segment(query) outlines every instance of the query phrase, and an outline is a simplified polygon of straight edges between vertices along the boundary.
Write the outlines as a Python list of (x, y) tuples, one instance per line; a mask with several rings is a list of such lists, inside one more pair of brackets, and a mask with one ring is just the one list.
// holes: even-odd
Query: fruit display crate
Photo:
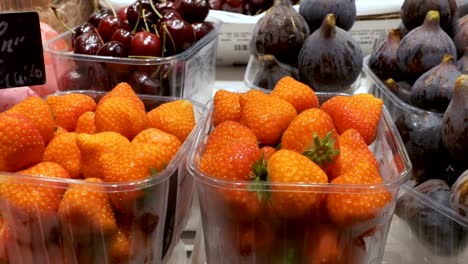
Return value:
[[(397, 208), (390, 231), (389, 245), (394, 247), (387, 253), (396, 259), (398, 263), (408, 264), (419, 263), (437, 263), (458, 264), (465, 263), (468, 258), (468, 219), (451, 208), (450, 202), (441, 198), (436, 202), (434, 195), (440, 188), (425, 187), (424, 192), (411, 181), (401, 189), (404, 194), (397, 203)], [(440, 136), (440, 130), (443, 114), (424, 110), (414, 107), (398, 98), (373, 72), (368, 66), (368, 56), (364, 60), (362, 80), (368, 88), (368, 92), (382, 98), (403, 138), (404, 143), (411, 147), (408, 152), (413, 164), (413, 176), (431, 175), (429, 177), (437, 177), (438, 165), (437, 161), (446, 157), (436, 157), (441, 154), (436, 145), (432, 151), (428, 150), (431, 136)], [(414, 127), (414, 132), (406, 131), (407, 123)], [(426, 149), (422, 153), (419, 149)], [(415, 133), (419, 133), (419, 137)]]
[[(126, 228), (132, 238), (128, 245), (130, 256), (124, 263), (173, 263), (173, 252), (178, 252), (180, 239), (190, 217), (194, 192), (194, 180), (186, 170), (186, 159), (193, 143), (194, 133), (191, 133), (184, 142), (164, 170), (143, 179), (119, 183), (109, 182), (89, 182), (77, 179), (37, 177), (7, 172), (0, 172), (0, 187), (9, 186), (18, 192), (18, 195), (29, 193), (40, 196), (40, 190), (52, 193), (63, 193), (70, 188), (82, 189), (100, 195), (138, 197), (131, 206), (132, 213), (116, 213), (118, 228)], [(0, 262), (11, 263), (113, 263), (108, 254), (116, 247), (109, 248), (110, 239), (106, 235), (105, 230), (98, 230), (93, 233), (88, 229), (87, 219), (78, 219), (74, 222), (66, 221), (59, 217), (57, 211), (41, 209), (41, 201), (22, 207), (21, 201), (9, 200), (8, 196), (0, 196), (0, 215), (2, 219), (2, 238), (1, 243), (5, 243), (5, 252), (0, 252)], [(155, 108), (162, 104), (181, 99), (176, 97), (149, 95), (138, 95), (143, 102), (147, 111)], [(76, 90), (60, 92), (51, 95), (62, 95), (76, 93), (92, 96), (96, 102), (108, 92)], [(191, 100), (196, 121), (200, 120), (205, 108), (204, 104)]]
[[(385, 245), (400, 186), (410, 178), (411, 166), (402, 142), (388, 112), (385, 108), (379, 123), (376, 140), (370, 147), (378, 162), (384, 182), (377, 185), (288, 184), (270, 183), (251, 183), (248, 188), (245, 182), (241, 182), (212, 178), (200, 171), (199, 162), (204, 149), (207, 137), (212, 128), (212, 104), (209, 103), (207, 113), (199, 125), (194, 148), (188, 160), (188, 168), (195, 178), (199, 200), (201, 219), (202, 224), (195, 240), (194, 251), (192, 255), (193, 263), (266, 263), (289, 263), (292, 257), (301, 257), (300, 251), (308, 245), (312, 252), (314, 247), (307, 243), (304, 237), (307, 228), (313, 228), (317, 224), (316, 232), (321, 232), (321, 227), (327, 229), (327, 225), (320, 222), (320, 215), (311, 214), (310, 218), (296, 219), (292, 221), (277, 219), (273, 216), (262, 218), (259, 222), (255, 221), (243, 223), (236, 221), (235, 211), (230, 211), (229, 202), (223, 198), (224, 192), (237, 193), (254, 190), (269, 195), (276, 192), (289, 191), (306, 194), (317, 193), (328, 195), (332, 193), (346, 194), (375, 194), (384, 189), (392, 194), (392, 199), (375, 217), (339, 231), (340, 248), (347, 262), (352, 258), (358, 263), (380, 263), (383, 258)], [(319, 100), (324, 101), (335, 94), (324, 94), (318, 93)], [(269, 239), (273, 239), (273, 244), (269, 244)], [(270, 189), (271, 185), (278, 189)]]
[(144, 94), (190, 98), (204, 103), (211, 97), (213, 86), (215, 81), (216, 59), (219, 31), (222, 25), (222, 20), (209, 17), (205, 21), (213, 23), (214, 29), (186, 50), (178, 54), (166, 57), (142, 58), (125, 57), (121, 58), (93, 55), (77, 54), (73, 53), (72, 33), (68, 31), (45, 43), (44, 50), (50, 57), (53, 63), (59, 91), (71, 90), (95, 90), (108, 91), (118, 83), (127, 82), (131, 84), (137, 93)]

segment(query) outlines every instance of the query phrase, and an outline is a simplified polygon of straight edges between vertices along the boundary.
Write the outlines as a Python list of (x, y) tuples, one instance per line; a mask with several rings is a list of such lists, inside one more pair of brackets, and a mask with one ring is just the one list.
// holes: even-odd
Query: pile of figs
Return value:
[[(426, 1), (422, 0), (405, 0), (401, 8), (401, 16), (402, 22), (398, 28), (390, 29), (386, 40), (370, 54), (367, 65), (377, 77), (393, 95), (389, 108), (398, 109), (398, 113), (394, 115), (394, 121), (399, 131), (412, 162), (414, 179), (417, 185), (416, 189), (447, 208), (466, 208), (468, 204), (468, 176), (460, 177), (468, 172), (468, 14), (460, 11), (455, 0)], [(438, 221), (447, 217), (432, 209), (424, 206), (415, 206), (414, 199), (406, 198), (399, 201), (396, 214), (408, 221), (414, 232), (428, 231), (430, 235), (416, 235), (432, 247), (438, 245), (433, 241), (435, 233), (440, 231), (437, 239), (449, 244), (452, 239), (454, 224), (446, 225)], [(450, 248), (436, 247), (432, 252), (443, 249), (439, 254), (450, 254)], [(468, 210), (456, 210), (468, 222)], [(401, 212), (419, 213), (419, 217), (409, 216)], [(412, 224), (411, 219), (426, 219)], [(456, 186), (466, 186), (461, 189)], [(450, 197), (459, 197), (451, 200)], [(459, 234), (464, 236), (467, 232)], [(462, 240), (461, 236), (457, 242)]]
[(257, 22), (254, 28), (250, 44), (251, 59), (248, 68), (249, 81), (253, 86), (271, 90), (278, 79), (285, 76), (290, 76), (308, 85), (316, 91), (325, 92), (341, 92), (349, 90), (358, 78), (363, 65), (363, 54), (360, 46), (348, 31), (353, 25), (356, 19), (356, 7), (355, 0), (301, 0), (298, 11), (292, 7), (290, 0), (274, 0), (273, 4)]

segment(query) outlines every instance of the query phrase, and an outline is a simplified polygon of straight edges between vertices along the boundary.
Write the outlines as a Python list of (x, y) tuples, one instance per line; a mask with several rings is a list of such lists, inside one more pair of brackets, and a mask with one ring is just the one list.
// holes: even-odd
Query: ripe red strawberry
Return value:
[(315, 108), (319, 107), (319, 101), (317, 96), (311, 87), (295, 79), (290, 76), (285, 76), (279, 80), (275, 86), (270, 94), (277, 97), (281, 98), (291, 103), (296, 109), (297, 113), (299, 113), (307, 109), (311, 108)]
[(99, 100), (98, 105), (98, 106), (107, 99), (113, 97), (124, 97), (130, 99), (136, 103), (140, 109), (145, 110), (145, 106), (143, 102), (138, 96), (133, 89), (129, 84), (125, 82), (121, 82), (116, 85), (112, 90), (107, 93)]
[(47, 103), (43, 99), (36, 97), (29, 97), (15, 105), (4, 113), (12, 113), (16, 114), (21, 115), (30, 119), (38, 129), (46, 144), (53, 138), (54, 134), (54, 117), (51, 109)]
[(382, 113), (383, 101), (382, 99), (378, 98), (371, 94), (358, 94), (350, 96), (335, 96), (322, 104), (321, 108), (331, 116), (335, 124), (337, 130), (340, 134), (350, 128), (356, 128), (362, 136), (367, 144), (370, 145), (376, 137), (378, 124)]
[[(2, 215), (10, 228), (15, 239), (27, 243), (43, 243), (53, 238), (55, 228), (58, 228), (57, 213), (62, 196), (65, 191), (64, 186), (50, 184), (49, 186), (45, 185), (41, 185), (39, 181), (30, 182), (18, 177), (11, 177), (0, 185), (0, 199), (2, 204), (8, 208), (8, 214)], [(41, 162), (33, 166), (17, 173), (32, 176), (35, 178), (50, 177), (67, 179), (71, 178), (68, 173), (63, 167), (56, 163), (50, 162)]]
[(228, 121), (221, 122), (209, 135), (205, 148), (205, 154), (212, 153), (216, 154), (222, 148), (226, 145), (233, 141), (238, 140), (246, 141), (257, 144), (257, 139), (254, 133), (247, 127), (235, 121)]
[(303, 111), (294, 119), (284, 133), (281, 139), (281, 145), (283, 149), (289, 149), (301, 153), (309, 158), (327, 172), (328, 172), (331, 164), (334, 163), (339, 152), (339, 146), (338, 133), (336, 132), (332, 118), (324, 111), (318, 108), (312, 108)]
[[(337, 187), (335, 191), (327, 195), (327, 207), (330, 218), (339, 226), (348, 227), (379, 216), (381, 214), (385, 213), (386, 207), (390, 206), (392, 198), (391, 193), (384, 187), (369, 188)], [(366, 160), (360, 160), (350, 170), (343, 173), (338, 177), (331, 181), (332, 184), (357, 185), (380, 185), (383, 181), (374, 163)]]
[(52, 109), (55, 116), (55, 125), (60, 126), (69, 131), (75, 131), (76, 123), (79, 117), (84, 113), (88, 111), (94, 111), (96, 108), (96, 104), (95, 100), (91, 97), (87, 95), (83, 94), (71, 93), (73, 94), (54, 95), (47, 97), (46, 101)]
[(250, 128), (256, 136), (261, 144), (273, 146), (279, 143), (282, 134), (287, 128), (292, 120), (298, 115), (293, 105), (285, 100), (265, 94), (266, 95), (258, 95), (247, 97), (241, 97), (241, 109), (242, 107), (240, 123)]
[(240, 94), (222, 89), (216, 91), (213, 100), (213, 124), (216, 126), (226, 120), (239, 121), (241, 116), (240, 99)]
[(84, 113), (78, 118), (74, 132), (78, 133), (82, 133), (93, 134), (96, 132), (95, 119), (95, 112), (89, 111)]
[(370, 150), (366, 143), (359, 132), (354, 129), (348, 129), (343, 133), (339, 136), (339, 140), (340, 144), (339, 149), (340, 150), (335, 162), (330, 166), (330, 170), (328, 171), (328, 175), (330, 179), (334, 179), (345, 173), (351, 170), (359, 161), (366, 160), (375, 166), (376, 170), (378, 170), (378, 164), (376, 159), (374, 155)]
[(166, 153), (172, 157), (176, 154), (180, 147), (181, 147), (182, 143), (175, 135), (167, 133), (161, 130), (154, 128), (149, 128), (142, 131), (136, 135), (132, 142), (137, 143), (150, 143), (155, 145), (162, 149)]
[[(307, 184), (322, 183), (327, 183), (328, 179), (326, 174), (319, 166), (303, 155), (297, 152), (290, 150), (282, 149), (275, 152), (269, 159), (267, 164), (268, 178), (270, 182), (274, 183), (278, 182), (283, 183), (303, 183)], [(315, 192), (310, 192), (310, 189), (296, 186), (283, 186), (273, 185), (270, 187), (271, 193), (271, 205), (275, 212), (282, 217), (287, 218), (296, 218), (316, 212), (323, 198), (323, 194)]]
[(78, 134), (73, 132), (65, 132), (54, 137), (49, 143), (46, 147), (44, 154), (43, 161), (48, 161), (57, 163), (64, 167), (67, 171), (69, 173), (70, 177), (75, 179), (81, 177), (81, 155), (80, 150), (76, 142), (76, 139)]
[(14, 172), (36, 164), (42, 160), (45, 148), (45, 144), (40, 132), (31, 120), (26, 117), (16, 114), (0, 113), (0, 171), (5, 171)]

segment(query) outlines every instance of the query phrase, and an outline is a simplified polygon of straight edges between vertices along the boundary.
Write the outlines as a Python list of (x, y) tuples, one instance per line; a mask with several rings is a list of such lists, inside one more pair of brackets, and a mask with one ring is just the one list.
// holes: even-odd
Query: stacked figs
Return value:
[[(247, 15), (257, 15), (265, 11), (272, 6), (274, 0), (209, 0), (210, 9), (236, 13)], [(298, 4), (301, 0), (290, 0), (292, 5)]]
[[(84, 60), (76, 62), (76, 68), (62, 75), (58, 86), (73, 89), (94, 89), (99, 90), (103, 87), (112, 87), (123, 81), (130, 83), (138, 93), (162, 95), (175, 95), (170, 93), (168, 75), (179, 72), (180, 65), (160, 65), (156, 67), (131, 67), (127, 64), (119, 62), (119, 58), (146, 59), (163, 58), (179, 54), (188, 49), (214, 29), (214, 24), (205, 20), (209, 11), (208, 1), (178, 0), (161, 1), (157, 0), (135, 0), (131, 5), (117, 10), (102, 7), (90, 15), (87, 22), (77, 26), (72, 31), (71, 43), (74, 54), (89, 55), (88, 59), (92, 62), (95, 55), (116, 58), (115, 63), (99, 64)], [(88, 87), (91, 83), (93, 87)]]
[[(399, 28), (391, 29), (386, 40), (369, 57), (367, 65), (394, 95), (391, 104), (400, 111), (394, 115), (395, 122), (404, 142), (413, 166), (413, 175), (418, 185), (426, 182), (420, 189), (421, 193), (443, 195), (444, 206), (449, 200), (450, 188), (468, 167), (468, 73), (467, 69), (468, 53), (468, 15), (459, 16), (458, 8), (455, 0), (424, 1), (420, 0), (405, 0), (401, 9), (402, 23)], [(452, 188), (451, 196), (464, 197), (468, 196), (468, 189)], [(414, 206), (404, 198), (401, 206)], [(445, 185), (442, 189), (437, 181), (443, 181)], [(420, 236), (429, 240), (428, 245), (434, 245), (427, 236)], [(451, 235), (450, 231), (444, 233)]]
[(359, 45), (348, 31), (354, 24), (356, 17), (356, 5), (354, 0), (302, 0), (298, 12), (293, 8), (289, 0), (274, 0), (273, 5), (255, 25), (250, 43), (251, 59), (249, 63), (256, 66), (248, 66), (248, 71), (252, 71), (250, 79), (252, 85), (271, 90), (278, 79), (285, 76), (290, 76), (312, 87), (315, 91), (336, 92), (348, 90), (357, 79), (361, 71), (363, 62), (363, 54)]

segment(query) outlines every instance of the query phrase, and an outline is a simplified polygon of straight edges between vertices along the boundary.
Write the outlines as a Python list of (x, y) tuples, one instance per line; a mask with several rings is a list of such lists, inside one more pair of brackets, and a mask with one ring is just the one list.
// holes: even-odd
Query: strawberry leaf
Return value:
[(339, 154), (339, 150), (334, 148), (335, 140), (332, 136), (332, 131), (328, 132), (322, 140), (314, 130), (313, 135), (314, 145), (309, 149), (304, 151), (302, 154), (307, 157), (311, 160), (318, 165), (323, 165), (333, 162), (334, 157)]

